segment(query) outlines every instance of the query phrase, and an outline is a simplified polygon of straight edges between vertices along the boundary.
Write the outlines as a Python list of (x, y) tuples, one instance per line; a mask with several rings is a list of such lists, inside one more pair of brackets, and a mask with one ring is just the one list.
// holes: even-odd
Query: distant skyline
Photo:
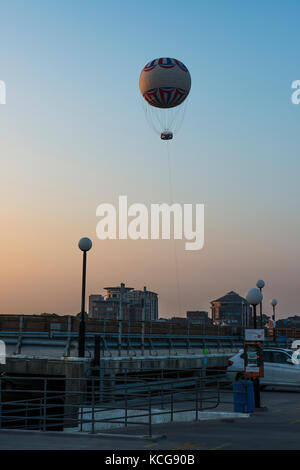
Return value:
[[(186, 310), (209, 310), (209, 302), (232, 290), (243, 296), (260, 279), (264, 279), (264, 312), (270, 315), (269, 299), (278, 298), (278, 318), (300, 313), (298, 298), (300, 273), (300, 224), (299, 145), (300, 105), (291, 104), (292, 82), (300, 79), (298, 43), (300, 4), (297, 0), (280, 1), (192, 0), (153, 1), (151, 5), (141, 0), (85, 0), (26, 0), (2, 0), (0, 7), (1, 22), (0, 39), (2, 45), (0, 78), (6, 85), (6, 105), (0, 105), (1, 203), (1, 228), (0, 313), (45, 313), (74, 314), (80, 311), (81, 255), (76, 243), (82, 236), (93, 239), (93, 248), (88, 256), (87, 295), (100, 292), (104, 286), (125, 283), (139, 289), (145, 286), (158, 293), (161, 316), (184, 315)], [(193, 80), (183, 128), (170, 144), (174, 201), (180, 203), (205, 203), (205, 246), (198, 252), (185, 252), (182, 241), (176, 241), (180, 292), (178, 297), (173, 241), (98, 240), (96, 236), (96, 207), (103, 202), (116, 204), (120, 195), (127, 195), (129, 203), (139, 202), (147, 205), (169, 201), (168, 163), (165, 144), (149, 129), (142, 108), (138, 84), (140, 70), (150, 60), (159, 56), (176, 57), (188, 66)]]

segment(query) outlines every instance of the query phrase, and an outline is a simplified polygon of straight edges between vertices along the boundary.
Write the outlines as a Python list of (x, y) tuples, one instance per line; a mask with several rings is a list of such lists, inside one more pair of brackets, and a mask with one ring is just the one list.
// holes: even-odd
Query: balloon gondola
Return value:
[(167, 130), (161, 133), (161, 139), (164, 140), (169, 140), (173, 139), (173, 133), (170, 131)]

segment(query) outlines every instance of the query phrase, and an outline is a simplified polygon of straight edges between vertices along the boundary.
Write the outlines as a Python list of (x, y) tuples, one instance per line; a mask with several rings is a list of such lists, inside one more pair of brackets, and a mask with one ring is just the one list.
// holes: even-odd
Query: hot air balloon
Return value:
[(181, 126), (184, 115), (185, 107), (183, 104), (188, 96), (191, 88), (191, 76), (186, 66), (179, 60), (172, 58), (159, 58), (148, 62), (141, 72), (139, 83), (140, 90), (145, 102), (145, 112), (149, 122), (156, 132), (160, 134), (162, 140), (169, 140), (173, 138), (173, 134), (177, 132)]

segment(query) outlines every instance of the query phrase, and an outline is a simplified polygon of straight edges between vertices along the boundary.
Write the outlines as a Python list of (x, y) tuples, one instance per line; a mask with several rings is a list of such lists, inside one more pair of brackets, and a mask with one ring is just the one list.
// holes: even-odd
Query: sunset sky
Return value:
[[(278, 298), (278, 315), (299, 314), (300, 268), (300, 166), (299, 149), (300, 107), (291, 103), (291, 83), (300, 78), (299, 27), (300, 4), (298, 0), (225, 0), (171, 0), (146, 2), (142, 0), (0, 0), (0, 79), (7, 84), (7, 104), (0, 105), (1, 205), (1, 228), (0, 313), (47, 313), (74, 314), (80, 311), (81, 279), (81, 254), (76, 244), (82, 236), (91, 237), (94, 245), (88, 256), (87, 294), (100, 293), (104, 286), (122, 283), (137, 288), (146, 287), (159, 293), (160, 316), (184, 315), (187, 309), (208, 310), (210, 301), (233, 289), (243, 296), (260, 278), (265, 280), (264, 311), (270, 315), (269, 299)], [(98, 240), (96, 236), (96, 207), (103, 202), (117, 204), (119, 195), (127, 195), (129, 204), (169, 202), (169, 187), (166, 145), (149, 128), (142, 109), (138, 86), (139, 73), (147, 62), (155, 57), (174, 57), (184, 62), (192, 75), (192, 88), (182, 129), (170, 144), (174, 201), (181, 203), (205, 203), (205, 247), (199, 252), (184, 251), (184, 242), (176, 241), (181, 302), (178, 301), (173, 241)]]

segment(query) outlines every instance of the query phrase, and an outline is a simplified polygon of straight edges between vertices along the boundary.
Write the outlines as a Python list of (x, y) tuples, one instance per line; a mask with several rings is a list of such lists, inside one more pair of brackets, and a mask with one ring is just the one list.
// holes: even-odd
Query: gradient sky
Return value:
[[(264, 312), (270, 313), (269, 298), (278, 297), (278, 311), (281, 316), (300, 313), (298, 304), (300, 263), (299, 175), (300, 171), (299, 146), (300, 107), (291, 103), (291, 82), (300, 78), (299, 33), (300, 4), (298, 0), (185, 0), (160, 1), (128, 0), (0, 0), (1, 29), (0, 77), (7, 85), (7, 105), (0, 105), (1, 205), (1, 228), (0, 313), (31, 313), (50, 312), (73, 314), (80, 310), (81, 255), (77, 247), (77, 240), (85, 235), (93, 239), (94, 245), (88, 257), (88, 294), (101, 292), (104, 286), (122, 283), (138, 288), (145, 286), (159, 293), (161, 316), (184, 315), (185, 309), (208, 309), (210, 301), (233, 289), (243, 295), (261, 278), (265, 280)], [(192, 89), (182, 130), (171, 143), (173, 190), (176, 203), (205, 203), (205, 248), (198, 252), (186, 252), (182, 242), (177, 242), (181, 303), (179, 307), (174, 264), (173, 241), (101, 241), (96, 238), (96, 207), (103, 202), (116, 203), (119, 195), (127, 194), (129, 202), (152, 203), (169, 202), (168, 169), (165, 144), (151, 131), (144, 117), (138, 87), (139, 72), (148, 60), (162, 56), (175, 57), (187, 64), (192, 76)]]

